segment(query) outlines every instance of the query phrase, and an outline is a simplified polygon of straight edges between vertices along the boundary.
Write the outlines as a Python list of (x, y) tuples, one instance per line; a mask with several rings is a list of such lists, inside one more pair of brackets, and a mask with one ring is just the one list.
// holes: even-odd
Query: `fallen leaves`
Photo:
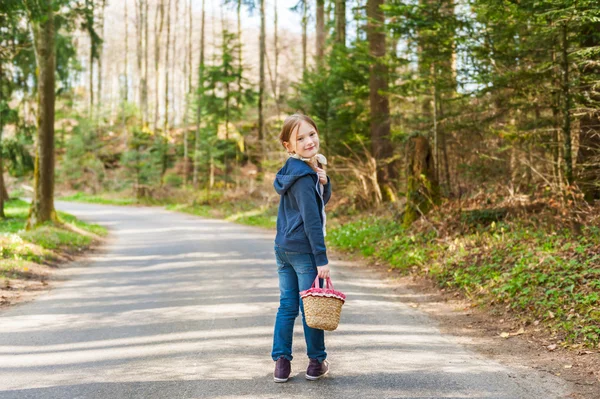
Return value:
[(499, 334), (501, 338), (503, 338), (507, 339), (513, 336), (516, 336), (525, 334), (527, 332), (523, 329), (525, 328), (521, 328), (516, 332), (512, 333), (508, 332), (502, 332)]

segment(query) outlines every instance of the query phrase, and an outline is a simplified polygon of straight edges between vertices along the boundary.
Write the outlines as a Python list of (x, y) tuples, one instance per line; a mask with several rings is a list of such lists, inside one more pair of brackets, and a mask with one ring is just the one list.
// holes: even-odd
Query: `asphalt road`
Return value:
[(291, 380), (284, 385), (272, 382), (273, 363), (270, 357), (273, 327), (278, 301), (277, 278), (273, 252), (273, 232), (151, 208), (118, 207), (58, 202), (57, 207), (83, 219), (103, 224), (111, 230), (111, 239), (104, 249), (84, 261), (58, 270), (61, 279), (51, 291), (30, 302), (0, 312), (0, 398), (111, 398), (486, 398), (561, 398), (568, 393), (559, 379), (529, 370), (508, 368), (472, 352), (438, 331), (433, 321), (400, 301), (400, 295), (389, 282), (341, 260), (331, 262), (333, 281), (348, 297), (337, 332), (325, 333), (332, 373), (325, 379), (311, 383), (303, 378), (307, 363), (300, 319), (296, 325)]

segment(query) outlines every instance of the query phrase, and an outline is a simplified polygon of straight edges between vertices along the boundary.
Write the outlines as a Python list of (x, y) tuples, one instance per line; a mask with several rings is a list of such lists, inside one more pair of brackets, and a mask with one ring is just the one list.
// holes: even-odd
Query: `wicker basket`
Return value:
[(326, 278), (326, 288), (319, 288), (319, 278), (317, 277), (311, 288), (300, 293), (303, 302), (304, 312), (306, 323), (309, 327), (317, 329), (332, 331), (336, 329), (339, 323), (342, 307), (346, 298), (345, 294), (335, 290), (331, 282), (330, 278)]

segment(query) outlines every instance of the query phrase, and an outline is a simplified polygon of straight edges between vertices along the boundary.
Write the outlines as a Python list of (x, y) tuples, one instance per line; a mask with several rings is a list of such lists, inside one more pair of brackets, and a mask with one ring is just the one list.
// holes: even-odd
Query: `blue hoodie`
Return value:
[(277, 220), (277, 232), (275, 243), (286, 250), (305, 253), (310, 253), (314, 255), (317, 266), (328, 265), (324, 237), (323, 225), (324, 219), (323, 210), (325, 205), (331, 197), (331, 184), (328, 176), (328, 182), (324, 187), (322, 195), (320, 190), (318, 174), (303, 161), (293, 158), (289, 158), (284, 166), (277, 174), (274, 183), (275, 190), (281, 196)]

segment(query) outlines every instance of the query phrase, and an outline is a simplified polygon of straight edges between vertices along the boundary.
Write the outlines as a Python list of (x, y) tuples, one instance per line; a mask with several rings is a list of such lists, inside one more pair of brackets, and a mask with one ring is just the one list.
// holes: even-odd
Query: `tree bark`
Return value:
[(325, 0), (317, 0), (316, 3), (316, 50), (317, 66), (319, 67), (323, 65), (324, 56), (325, 38)]
[(153, 130), (156, 132), (158, 126), (159, 104), (159, 74), (160, 52), (160, 39), (162, 35), (163, 26), (164, 20), (164, 0), (160, 0), (160, 1), (157, 5), (154, 28), (155, 32), (154, 36), (155, 54), (154, 53), (155, 63), (155, 94), (154, 92), (155, 98), (154, 117)]
[(144, 69), (141, 81), (142, 91), (142, 96), (141, 103), (143, 124), (145, 125), (148, 124), (149, 117), (148, 114), (148, 67), (149, 63), (148, 50), (149, 49), (148, 42), (148, 24), (149, 8), (149, 4), (148, 0), (144, 0), (144, 6), (143, 23), (144, 27), (143, 42), (144, 40), (143, 49), (144, 54), (143, 67)]
[[(580, 119), (580, 129), (579, 150), (577, 158), (578, 167), (577, 180), (578, 184), (584, 195), (585, 200), (592, 204), (595, 200), (600, 200), (600, 112), (597, 106), (600, 101), (600, 95), (595, 87), (595, 85), (600, 75), (600, 66), (596, 63), (590, 63), (582, 67), (580, 74), (584, 81), (583, 91), (584, 105), (588, 109), (584, 116)], [(580, 35), (582, 39), (581, 47), (586, 48), (593, 48), (600, 45), (600, 40), (597, 35), (600, 30), (600, 24), (592, 22), (584, 26)]]
[(278, 37), (278, 7), (277, 0), (273, 0), (274, 4), (274, 85), (273, 89), (276, 106), (278, 118), (280, 115), (279, 93), (278, 90), (278, 64), (279, 60)]
[(189, 184), (189, 165), (190, 167), (188, 136), (189, 138), (188, 124), (192, 85), (192, 25), (192, 0), (189, 0), (187, 7), (188, 20), (186, 36), (187, 43), (187, 48), (184, 69), (184, 78), (186, 79), (185, 102), (185, 108), (183, 124), (184, 130), (183, 144), (184, 146), (184, 182)]
[(237, 21), (238, 43), (238, 73), (237, 84), (238, 88), (237, 99), (237, 103), (236, 103), (238, 110), (241, 109), (242, 104), (243, 90), (242, 85), (243, 63), (243, 44), (242, 39), (241, 16), (241, 12), (242, 0), (238, 0), (237, 5)]
[(305, 74), (307, 70), (307, 36), (308, 14), (308, 9), (307, 0), (303, 0), (303, 15), (301, 23), (302, 27), (302, 56), (303, 74)]
[(258, 111), (258, 147), (257, 168), (260, 174), (262, 171), (263, 154), (264, 126), (264, 110), (265, 72), (266, 32), (265, 11), (265, 0), (260, 0), (260, 17), (261, 21), (259, 43), (260, 41), (259, 68), (259, 88)]
[(128, 29), (129, 25), (128, 16), (128, 12), (127, 1), (124, 1), (124, 11), (125, 33), (125, 46), (124, 79), (124, 83), (123, 100), (126, 104), (128, 100), (128, 69), (129, 59), (128, 52), (129, 54), (128, 39)]
[(27, 228), (32, 228), (42, 223), (50, 221), (57, 221), (56, 212), (54, 206), (54, 170), (55, 166), (54, 151), (55, 90), (55, 28), (53, 7), (50, 1), (39, 2), (42, 9), (43, 19), (30, 21), (34, 38), (34, 49), (37, 62), (38, 76), (38, 135), (36, 145), (36, 154), (34, 170), (34, 195), (32, 200), (27, 224)]
[(407, 180), (407, 202), (403, 220), (403, 226), (407, 228), (415, 221), (430, 210), (433, 206), (440, 203), (440, 197), (439, 186), (436, 177), (435, 165), (433, 161), (434, 157), (427, 138), (423, 136), (417, 135), (410, 138), (407, 144), (406, 157), (407, 155), (407, 166), (406, 170)]
[(136, 0), (135, 14), (136, 16), (136, 64), (137, 74), (140, 78), (140, 82), (137, 88), (137, 94), (138, 104), (142, 110), (143, 96), (143, 82), (142, 55), (143, 51), (144, 11), (144, 0)]
[[(8, 195), (5, 196), (6, 189), (3, 172), (4, 173), (2, 144), (3, 136), (3, 132), (4, 122), (2, 118), (2, 109), (0, 109), (0, 218), (5, 218), (4, 205), (5, 200), (8, 200)], [(0, 98), (5, 95), (2, 85), (3, 83), (3, 76), (2, 63), (0, 60)]]
[(94, 0), (86, 0), (87, 10), (90, 16), (88, 18), (88, 29), (90, 36), (90, 43), (89, 66), (89, 115), (91, 119), (93, 117), (94, 103), (94, 86), (93, 82), (94, 72), (94, 61), (96, 57), (96, 42), (93, 34), (94, 30), (94, 22), (95, 20), (94, 15), (95, 9), (94, 4)]
[(164, 67), (165, 71), (165, 82), (164, 100), (165, 102), (164, 107), (164, 111), (163, 134), (166, 136), (169, 129), (169, 79), (170, 66), (169, 63), (170, 49), (171, 41), (170, 43), (171, 23), (171, 0), (167, 0), (167, 14), (166, 18), (167, 24), (167, 33), (165, 51)]
[(199, 165), (198, 154), (200, 150), (200, 126), (202, 114), (202, 108), (204, 85), (204, 59), (205, 37), (205, 0), (202, 0), (201, 23), (201, 30), (199, 64), (198, 72), (199, 74), (198, 80), (196, 126), (195, 139), (195, 143), (193, 177), (193, 184), (196, 189), (198, 188), (198, 177)]
[[(97, 111), (95, 116), (98, 118), (100, 114), (100, 109), (102, 105), (102, 101), (103, 77), (102, 75), (103, 71), (103, 42), (102, 40), (99, 45), (97, 63), (98, 61), (98, 68), (97, 75), (98, 73), (97, 86), (97, 98), (96, 107)], [(103, 40), (104, 36), (105, 18), (104, 19), (106, 4), (106, 0), (102, 0), (100, 14), (99, 22), (99, 26)]]
[(345, 47), (346, 37), (346, 0), (336, 0), (335, 5), (335, 13), (336, 35), (336, 40), (338, 44)]
[(570, 80), (569, 73), (568, 48), (568, 30), (566, 22), (562, 26), (562, 68), (563, 80), (562, 84), (563, 98), (563, 125), (562, 129), (565, 141), (564, 146), (564, 155), (567, 184), (569, 185), (573, 184), (572, 144), (571, 131), (571, 117), (570, 113), (571, 107)]
[(393, 155), (393, 149), (390, 139), (390, 121), (389, 100), (387, 95), (388, 87), (388, 71), (383, 61), (386, 51), (386, 38), (383, 30), (384, 16), (380, 6), (385, 2), (382, 0), (368, 0), (367, 5), (367, 16), (368, 20), (367, 33), (370, 54), (373, 60), (370, 66), (370, 94), (369, 98), (371, 114), (370, 129), (373, 155), (378, 162), (378, 181), (384, 192), (384, 201), (392, 201), (396, 199), (392, 186), (392, 182), (398, 175), (390, 160)]

